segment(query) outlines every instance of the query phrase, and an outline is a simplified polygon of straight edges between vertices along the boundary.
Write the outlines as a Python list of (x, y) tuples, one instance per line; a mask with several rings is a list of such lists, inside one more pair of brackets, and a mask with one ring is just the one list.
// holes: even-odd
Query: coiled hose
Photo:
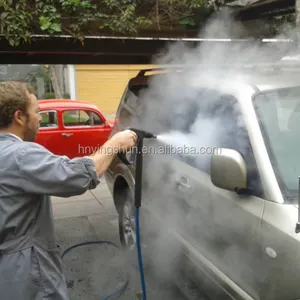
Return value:
[[(136, 207), (135, 212), (136, 239), (138, 260), (141, 286), (142, 290), (142, 300), (146, 300), (147, 299), (146, 292), (146, 285), (144, 277), (144, 272), (142, 256), (140, 237), (140, 233), (139, 212), (139, 207)], [(94, 244), (108, 244), (120, 249), (120, 247), (114, 243), (109, 241), (101, 240), (97, 240), (95, 241), (89, 241), (76, 244), (73, 245), (68, 248), (62, 253), (61, 258), (63, 259), (68, 252), (75, 248)], [(129, 285), (129, 275), (130, 274), (126, 273), (126, 279), (124, 284), (121, 288), (114, 292), (104, 297), (103, 300), (108, 300), (114, 296), (118, 294), (121, 296)]]
[[(62, 253), (61, 258), (63, 259), (66, 254), (73, 249), (78, 247), (90, 245), (95, 244), (108, 244), (120, 249), (120, 247), (113, 243), (113, 242), (101, 240), (97, 240), (95, 241), (89, 241), (76, 244), (75, 244), (68, 248)], [(129, 282), (129, 274), (127, 273), (125, 282), (123, 286), (119, 289), (111, 294), (104, 297), (103, 300), (107, 300), (118, 294), (121, 296), (128, 286)]]

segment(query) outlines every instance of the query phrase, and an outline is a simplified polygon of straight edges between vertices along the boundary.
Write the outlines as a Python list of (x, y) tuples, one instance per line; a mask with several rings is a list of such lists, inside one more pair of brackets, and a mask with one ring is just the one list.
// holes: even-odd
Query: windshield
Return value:
[(300, 175), (300, 87), (292, 88), (288, 88), (269, 91), (255, 95), (254, 103), (260, 122), (261, 130), (262, 130), (269, 155), (280, 186), (285, 198), (292, 203), (296, 203), (298, 192), (298, 178)]

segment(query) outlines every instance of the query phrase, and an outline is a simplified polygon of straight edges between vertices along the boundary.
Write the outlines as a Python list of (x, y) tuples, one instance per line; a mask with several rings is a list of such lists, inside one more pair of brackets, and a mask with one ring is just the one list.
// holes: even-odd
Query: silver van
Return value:
[[(164, 99), (162, 90), (151, 89), (152, 85), (170, 82), (169, 74), (175, 70), (147, 75), (148, 70), (142, 71), (128, 83), (117, 112), (115, 125), (112, 134), (127, 127), (136, 127), (158, 134), (158, 140), (145, 140), (143, 175), (142, 226), (141, 231), (145, 253), (154, 267), (160, 267), (165, 278), (175, 278), (179, 272), (186, 275), (197, 285), (205, 285), (212, 299), (295, 300), (300, 298), (300, 236), (297, 232), (300, 162), (300, 72), (292, 67), (277, 66), (273, 70), (271, 66), (244, 70), (248, 75), (242, 80), (203, 78), (189, 86), (186, 79), (182, 81), (182, 86), (172, 86), (172, 97), (179, 99), (169, 106), (170, 99)], [(132, 156), (133, 165), (125, 165), (116, 157), (104, 176), (112, 194), (119, 217), (120, 238), (125, 250), (135, 251), (135, 235), (133, 202), (134, 188), (134, 153)], [(181, 91), (193, 86), (195, 90), (185, 100)], [(182, 106), (183, 100), (190, 104)]]

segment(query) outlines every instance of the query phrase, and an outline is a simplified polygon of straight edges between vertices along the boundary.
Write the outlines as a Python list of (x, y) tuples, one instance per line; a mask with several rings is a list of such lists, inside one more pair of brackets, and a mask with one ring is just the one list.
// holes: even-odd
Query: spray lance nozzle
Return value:
[(129, 165), (133, 164), (133, 161), (130, 161), (130, 159), (127, 159), (127, 155), (131, 156), (130, 157), (130, 158), (135, 157), (131, 155), (136, 153), (137, 155), (137, 164), (141, 157), (139, 157), (139, 154), (141, 154), (143, 146), (143, 139), (148, 138), (157, 138), (157, 136), (155, 134), (142, 130), (134, 128), (127, 128), (127, 130), (130, 130), (136, 133), (137, 137), (137, 145), (136, 150), (132, 153), (130, 153), (130, 151), (127, 153), (122, 152), (118, 153), (118, 156), (119, 158), (124, 164)]
[(128, 130), (130, 130), (136, 133), (138, 137), (138, 141), (139, 139), (148, 138), (156, 138), (158, 137), (154, 134), (143, 130), (141, 130), (134, 128), (128, 128)]

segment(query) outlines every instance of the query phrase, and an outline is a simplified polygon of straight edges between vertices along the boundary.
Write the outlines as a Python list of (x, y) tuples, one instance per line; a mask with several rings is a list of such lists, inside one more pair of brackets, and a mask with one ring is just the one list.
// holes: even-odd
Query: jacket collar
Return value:
[(18, 140), (22, 142), (23, 140), (19, 137), (11, 133), (4, 132), (0, 132), (0, 140), (6, 140), (4, 139), (14, 140)]

